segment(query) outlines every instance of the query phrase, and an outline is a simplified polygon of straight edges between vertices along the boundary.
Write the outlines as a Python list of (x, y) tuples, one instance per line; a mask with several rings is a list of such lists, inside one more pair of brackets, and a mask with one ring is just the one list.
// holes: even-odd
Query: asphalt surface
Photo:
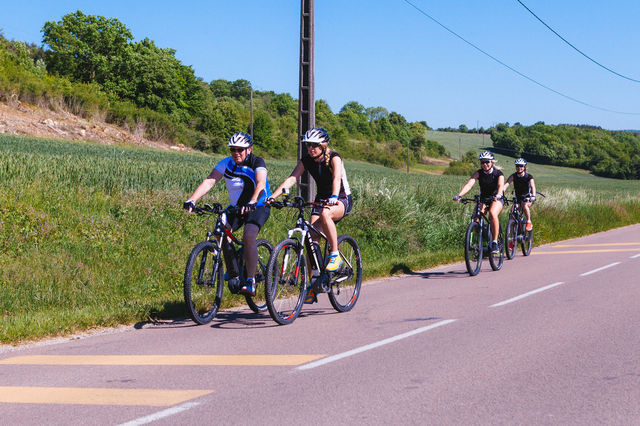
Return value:
[(354, 311), (337, 314), (323, 295), (318, 304), (304, 306), (302, 315), (290, 326), (277, 326), (267, 314), (256, 315), (247, 308), (222, 312), (210, 325), (196, 326), (188, 320), (136, 325), (95, 335), (0, 350), (0, 420), (2, 424), (281, 424), (285, 423), (344, 424), (640, 424), (640, 336), (636, 327), (640, 322), (640, 224), (585, 237), (534, 248), (531, 257), (520, 253), (495, 273), (486, 261), (478, 277), (469, 277), (461, 263), (400, 277), (365, 283)]

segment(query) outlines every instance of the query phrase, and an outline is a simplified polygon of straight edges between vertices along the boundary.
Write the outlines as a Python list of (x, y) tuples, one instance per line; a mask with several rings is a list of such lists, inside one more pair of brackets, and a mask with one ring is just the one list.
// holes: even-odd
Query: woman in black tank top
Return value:
[[(306, 170), (310, 173), (317, 185), (317, 194), (316, 201), (322, 199), (327, 200), (324, 208), (312, 210), (310, 221), (313, 225), (318, 223), (327, 237), (330, 247), (330, 253), (326, 267), (326, 271), (335, 271), (340, 267), (342, 260), (337, 249), (338, 245), (337, 241), (338, 237), (336, 223), (351, 211), (352, 202), (350, 189), (341, 157), (329, 148), (329, 135), (323, 128), (312, 128), (306, 132), (302, 140), (306, 145), (307, 156), (305, 156), (299, 161), (289, 177), (273, 192), (271, 201), (282, 194), (284, 189), (291, 188)], [(316, 299), (311, 289), (304, 303), (313, 303)]]
[(469, 180), (463, 187), (454, 200), (459, 202), (463, 195), (467, 193), (474, 185), (477, 180), (480, 186), (481, 196), (484, 199), (491, 199), (483, 207), (485, 214), (488, 207), (488, 217), (492, 234), (494, 239), (491, 243), (491, 247), (492, 251), (498, 250), (497, 242), (496, 238), (499, 230), (499, 215), (502, 210), (504, 204), (503, 195), (505, 182), (504, 175), (500, 170), (495, 167), (495, 159), (492, 153), (485, 151), (479, 155), (480, 164), (481, 168), (472, 174)]
[(509, 185), (513, 183), (516, 197), (525, 215), (527, 221), (525, 229), (527, 231), (532, 231), (532, 225), (530, 209), (536, 198), (536, 188), (533, 176), (528, 173), (526, 165), (528, 163), (523, 158), (519, 158), (514, 161), (516, 172), (509, 176), (505, 184), (505, 190)]

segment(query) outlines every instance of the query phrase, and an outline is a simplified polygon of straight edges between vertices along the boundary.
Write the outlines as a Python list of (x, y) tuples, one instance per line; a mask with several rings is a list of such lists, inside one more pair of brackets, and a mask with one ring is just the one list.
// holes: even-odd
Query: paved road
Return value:
[(280, 424), (284, 423), (339, 424), (638, 424), (640, 420), (640, 335), (636, 325), (640, 323), (640, 224), (582, 238), (534, 248), (532, 256), (506, 261), (502, 271), (492, 272), (487, 261), (478, 277), (468, 277), (463, 264), (454, 264), (405, 277), (366, 283), (356, 309), (346, 314), (335, 313), (324, 296), (318, 305), (306, 306), (301, 317), (291, 326), (276, 326), (267, 315), (255, 315), (247, 309), (223, 312), (210, 326), (195, 326), (187, 320), (154, 324), (79, 339), (0, 352), (0, 418), (3, 424)]

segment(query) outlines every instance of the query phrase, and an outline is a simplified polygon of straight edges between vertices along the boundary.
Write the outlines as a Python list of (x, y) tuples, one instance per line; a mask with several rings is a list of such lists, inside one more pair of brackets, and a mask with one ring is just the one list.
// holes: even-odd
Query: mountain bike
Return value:
[(499, 229), (497, 241), (499, 250), (497, 254), (492, 253), (487, 244), (493, 240), (488, 218), (483, 211), (483, 205), (490, 205), (494, 198), (481, 199), (480, 195), (475, 195), (474, 198), (461, 198), (460, 201), (465, 205), (470, 202), (475, 202), (475, 208), (466, 232), (465, 241), (465, 262), (468, 273), (473, 277), (479, 273), (484, 257), (488, 257), (492, 270), (496, 271), (501, 269), (504, 259), (505, 251), (503, 234), (501, 224)]
[(506, 242), (506, 253), (507, 259), (512, 259), (515, 257), (517, 245), (520, 244), (524, 256), (528, 256), (531, 252), (533, 239), (533, 231), (526, 231), (526, 218), (524, 212), (520, 207), (520, 203), (529, 201), (530, 194), (528, 194), (518, 199), (514, 196), (510, 201), (512, 205), (506, 229), (506, 234), (505, 238)]
[[(266, 277), (266, 301), (269, 312), (274, 321), (281, 325), (292, 323), (300, 314), (309, 286), (316, 294), (327, 293), (332, 306), (337, 312), (346, 312), (354, 307), (359, 297), (362, 280), (362, 261), (359, 247), (354, 238), (348, 235), (339, 235), (338, 240), (338, 250), (344, 262), (336, 272), (325, 271), (328, 254), (328, 238), (317, 228), (304, 218), (304, 207), (324, 205), (324, 203), (306, 203), (302, 197), (295, 197), (292, 202), (286, 195), (283, 202), (274, 201), (271, 206), (280, 209), (286, 207), (298, 210), (295, 227), (288, 231), (288, 237), (276, 244), (269, 260)], [(312, 240), (311, 231), (324, 240), (324, 251), (321, 251), (320, 244)], [(312, 272), (306, 272), (309, 264)]]
[[(233, 294), (238, 294), (245, 283), (246, 272), (243, 263), (243, 242), (234, 235), (227, 221), (227, 215), (236, 211), (239, 207), (230, 206), (225, 209), (218, 203), (211, 205), (206, 204), (202, 207), (197, 206), (193, 211), (199, 215), (207, 215), (218, 216), (213, 231), (208, 231), (205, 240), (197, 244), (190, 253), (185, 270), (184, 279), (184, 299), (190, 316), (197, 324), (206, 324), (214, 318), (220, 307), (224, 288), (224, 268), (222, 244), (225, 237), (229, 244), (239, 271), (239, 280), (228, 280), (228, 289)], [(244, 295), (247, 303), (251, 310), (257, 313), (266, 311), (267, 307), (265, 298), (264, 285), (268, 260), (273, 249), (271, 243), (264, 239), (257, 239), (258, 255), (258, 261), (255, 278), (256, 286), (256, 296)]]

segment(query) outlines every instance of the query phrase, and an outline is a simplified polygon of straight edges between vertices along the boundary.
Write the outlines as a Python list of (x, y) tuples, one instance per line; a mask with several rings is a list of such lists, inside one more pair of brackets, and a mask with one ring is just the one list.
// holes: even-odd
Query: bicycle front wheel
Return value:
[(266, 290), (266, 302), (270, 315), (274, 321), (281, 325), (290, 324), (297, 318), (301, 311), (306, 293), (306, 289), (308, 278), (306, 272), (306, 263), (300, 243), (294, 239), (285, 239), (277, 244), (273, 250), (267, 266), (267, 272), (265, 284)]
[(265, 239), (257, 239), (258, 257), (255, 276), (256, 288), (256, 295), (254, 296), (245, 295), (245, 298), (248, 305), (253, 312), (258, 313), (267, 311), (265, 282), (268, 262), (274, 247)]
[(482, 236), (481, 227), (478, 222), (473, 221), (469, 225), (466, 233), (465, 242), (465, 262), (468, 273), (473, 277), (479, 273), (482, 263), (483, 257)]
[(506, 243), (505, 250), (507, 259), (512, 260), (515, 256), (517, 245), (517, 223), (514, 219), (509, 219), (506, 230), (505, 245)]
[(328, 295), (331, 303), (335, 310), (339, 312), (345, 312), (351, 310), (355, 305), (358, 299), (360, 292), (362, 280), (362, 262), (359, 248), (355, 240), (350, 235), (343, 235), (338, 238), (338, 249), (343, 262), (339, 270), (333, 274), (331, 285), (331, 290)]
[(498, 231), (497, 241), (498, 247), (498, 253), (489, 252), (489, 262), (493, 270), (496, 271), (500, 270), (503, 264), (505, 255), (505, 248), (503, 232), (501, 224)]
[(524, 234), (522, 240), (521, 246), (522, 250), (524, 256), (528, 256), (531, 252), (533, 239), (533, 231), (526, 231), (525, 229)]
[(206, 324), (214, 318), (220, 306), (222, 298), (224, 278), (223, 279), (222, 255), (216, 242), (204, 241), (195, 246), (189, 256), (185, 270), (184, 279), (184, 298), (188, 313), (197, 324)]

